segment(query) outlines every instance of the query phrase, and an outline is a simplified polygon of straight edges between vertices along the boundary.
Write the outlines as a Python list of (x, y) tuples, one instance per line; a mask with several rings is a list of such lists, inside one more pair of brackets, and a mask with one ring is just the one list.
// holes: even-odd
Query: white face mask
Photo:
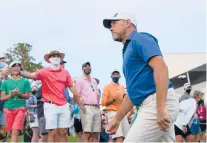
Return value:
[(50, 63), (50, 67), (54, 70), (58, 70), (60, 67), (60, 63), (61, 59), (59, 58), (51, 58), (49, 59)]

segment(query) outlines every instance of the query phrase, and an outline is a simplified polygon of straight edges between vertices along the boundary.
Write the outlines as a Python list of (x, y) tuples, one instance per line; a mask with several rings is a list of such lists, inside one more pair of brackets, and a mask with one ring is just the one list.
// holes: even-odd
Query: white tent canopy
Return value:
[(206, 63), (206, 59), (207, 53), (183, 53), (179, 54), (163, 54), (164, 59), (168, 67), (169, 73), (169, 77), (171, 78), (188, 71), (193, 69)]

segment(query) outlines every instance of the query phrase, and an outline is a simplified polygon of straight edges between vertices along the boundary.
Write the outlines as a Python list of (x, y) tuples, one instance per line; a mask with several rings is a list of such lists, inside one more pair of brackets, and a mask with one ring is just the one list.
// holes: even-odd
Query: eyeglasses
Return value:
[(94, 93), (94, 91), (95, 91), (92, 85), (91, 86), (91, 87)]

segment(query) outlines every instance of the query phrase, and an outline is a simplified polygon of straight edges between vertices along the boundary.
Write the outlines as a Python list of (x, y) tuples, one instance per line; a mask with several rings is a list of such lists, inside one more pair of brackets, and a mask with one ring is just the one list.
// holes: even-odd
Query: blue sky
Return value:
[[(73, 77), (82, 75), (81, 66), (85, 61), (90, 61), (92, 65), (92, 72), (93, 76), (99, 78), (101, 82), (99, 87), (102, 89), (104, 85), (111, 81), (110, 76), (112, 70), (117, 69), (121, 71), (122, 67), (122, 58), (121, 54), (122, 50), (122, 44), (113, 41), (109, 30), (105, 29), (102, 23), (103, 19), (112, 16), (118, 12), (129, 12), (135, 14), (138, 25), (137, 27), (138, 31), (148, 32), (154, 35), (159, 41), (160, 47), (163, 53), (183, 53), (206, 52), (206, 5), (205, 0), (170, 0), (168, 1), (162, 0), (86, 0), (22, 0), (15, 1), (9, 0), (0, 0), (0, 41), (1, 52), (5, 53), (8, 48), (19, 42), (26, 42), (32, 45), (33, 49), (31, 53), (36, 59), (38, 61), (42, 61), (46, 67), (47, 65), (44, 61), (43, 56), (51, 50), (58, 50), (66, 54), (65, 60), (67, 61), (66, 67)], [(125, 85), (122, 73), (121, 83)]]

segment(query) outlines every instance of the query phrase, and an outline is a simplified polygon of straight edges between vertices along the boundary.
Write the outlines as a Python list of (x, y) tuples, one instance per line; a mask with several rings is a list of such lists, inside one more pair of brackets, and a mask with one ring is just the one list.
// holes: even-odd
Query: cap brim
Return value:
[(63, 53), (56, 53), (52, 54), (46, 54), (44, 57), (45, 61), (49, 63), (50, 63), (49, 58), (51, 55), (60, 55), (61, 60), (63, 60), (65, 56), (65, 54)]
[(12, 62), (11, 62), (9, 66), (10, 67), (15, 66), (13, 65), (18, 64), (22, 66), (23, 65), (19, 62), (16, 61)]
[(120, 20), (118, 19), (104, 19), (103, 22), (104, 27), (108, 29), (112, 28), (111, 27), (111, 22), (116, 20)]
[(116, 73), (120, 74), (120, 72), (118, 71), (113, 71), (112, 74)]
[(59, 64), (64, 64), (68, 62), (64, 61)]
[(91, 68), (91, 66), (90, 62), (87, 62), (83, 64), (82, 67), (82, 68), (86, 66), (87, 65), (89, 65)]

